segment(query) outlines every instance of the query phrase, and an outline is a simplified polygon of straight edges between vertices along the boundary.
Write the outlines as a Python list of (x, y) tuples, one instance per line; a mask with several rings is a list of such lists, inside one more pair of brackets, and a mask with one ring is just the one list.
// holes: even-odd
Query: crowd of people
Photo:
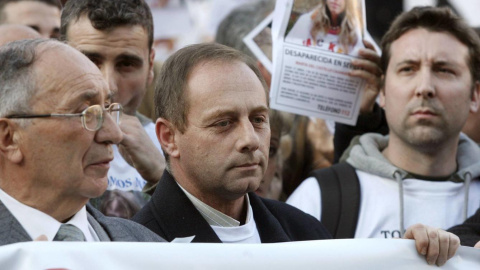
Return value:
[[(357, 126), (336, 125), (332, 134), (325, 121), (269, 110), (270, 73), (243, 44), (243, 38), (274, 8), (275, 0), (260, 0), (233, 10), (220, 25), (215, 42), (191, 45), (179, 50), (162, 63), (154, 63), (153, 18), (148, 4), (143, 0), (1, 0), (0, 5), (0, 170), (0, 245), (36, 240), (59, 241), (118, 241), (163, 242), (194, 235), (193, 242), (226, 243), (267, 243), (340, 238), (403, 238), (415, 240), (417, 251), (431, 264), (443, 265), (461, 245), (480, 247), (480, 148), (474, 138), (480, 127), (475, 125), (480, 99), (480, 39), (476, 32), (448, 8), (417, 7), (397, 17), (381, 41), (381, 56), (367, 42), (344, 36), (345, 40), (360, 42), (350, 75), (367, 80)], [(339, 25), (338, 17), (351, 1), (326, 1), (320, 3), (307, 17), (313, 20), (328, 20), (329, 28)], [(142, 192), (106, 191), (109, 181), (122, 182), (140, 178), (148, 183)], [(326, 30), (317, 25), (306, 32), (316, 37), (323, 33), (345, 35), (338, 29)], [(155, 116), (151, 119), (138, 112), (142, 104), (154, 104)], [(330, 19), (320, 18), (325, 12)]]

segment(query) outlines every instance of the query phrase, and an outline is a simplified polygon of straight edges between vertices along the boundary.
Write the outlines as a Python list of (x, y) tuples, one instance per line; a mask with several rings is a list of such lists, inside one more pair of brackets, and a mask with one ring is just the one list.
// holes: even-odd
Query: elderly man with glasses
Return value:
[(107, 187), (107, 172), (113, 156), (112, 145), (120, 142), (123, 137), (118, 125), (123, 111), (121, 104), (110, 103), (111, 94), (106, 83), (97, 67), (85, 56), (71, 47), (56, 41), (36, 39), (13, 42), (0, 49), (0, 150), (0, 226), (0, 245), (42, 239), (58, 241), (159, 241), (163, 240), (145, 228), (128, 220), (106, 217), (87, 204), (89, 199), (101, 195)]

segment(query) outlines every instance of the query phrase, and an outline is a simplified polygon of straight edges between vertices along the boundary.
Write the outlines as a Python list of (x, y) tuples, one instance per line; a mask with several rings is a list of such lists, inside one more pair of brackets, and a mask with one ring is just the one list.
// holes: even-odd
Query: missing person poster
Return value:
[(363, 41), (366, 31), (364, 0), (278, 0), (276, 5), (273, 17), (272, 36), (274, 42), (273, 59), (272, 85), (270, 95), (270, 103), (272, 108), (298, 114), (333, 120), (339, 122), (352, 125), (356, 123), (365, 81), (359, 78), (352, 77), (348, 74), (353, 68), (351, 60), (358, 56), (359, 49), (364, 48)]

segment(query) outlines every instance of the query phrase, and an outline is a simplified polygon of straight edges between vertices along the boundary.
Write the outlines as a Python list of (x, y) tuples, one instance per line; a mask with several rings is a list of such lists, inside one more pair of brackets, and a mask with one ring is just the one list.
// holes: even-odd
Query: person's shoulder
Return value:
[(151, 201), (150, 201), (131, 218), (131, 220), (144, 226), (149, 227), (145, 225), (155, 221), (155, 218), (151, 209)]
[(144, 226), (138, 223), (131, 220), (116, 217), (112, 217), (106, 216), (96, 209), (92, 207), (87, 207), (88, 211), (92, 216), (103, 228), (109, 232), (111, 238), (115, 241), (115, 236), (120, 235), (123, 240), (123, 235), (128, 236), (125, 240), (129, 237), (131, 241), (146, 242), (165, 242), (165, 240)]
[(312, 219), (318, 223), (318, 219), (317, 221), (312, 215), (307, 214), (299, 209), (286, 203), (275, 200), (260, 197), (260, 199), (264, 204), (274, 215), (279, 216), (282, 218), (290, 219), (292, 217), (297, 217), (301, 219), (309, 220)]
[(281, 225), (286, 232), (291, 236), (294, 241), (307, 240), (330, 239), (331, 235), (321, 223), (321, 222), (314, 217), (294, 207), (283, 202), (264, 198), (259, 198), (264, 205)]

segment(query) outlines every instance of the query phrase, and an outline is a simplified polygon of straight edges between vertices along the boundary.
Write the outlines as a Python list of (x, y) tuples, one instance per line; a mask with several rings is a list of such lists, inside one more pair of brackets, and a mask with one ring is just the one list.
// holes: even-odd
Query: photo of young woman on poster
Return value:
[(328, 50), (328, 51), (356, 56), (359, 48), (363, 48), (362, 37), (362, 30), (360, 25), (361, 13), (359, 7), (361, 1), (357, 0), (320, 0), (316, 6), (311, 11), (300, 16), (286, 36), (285, 42)]

